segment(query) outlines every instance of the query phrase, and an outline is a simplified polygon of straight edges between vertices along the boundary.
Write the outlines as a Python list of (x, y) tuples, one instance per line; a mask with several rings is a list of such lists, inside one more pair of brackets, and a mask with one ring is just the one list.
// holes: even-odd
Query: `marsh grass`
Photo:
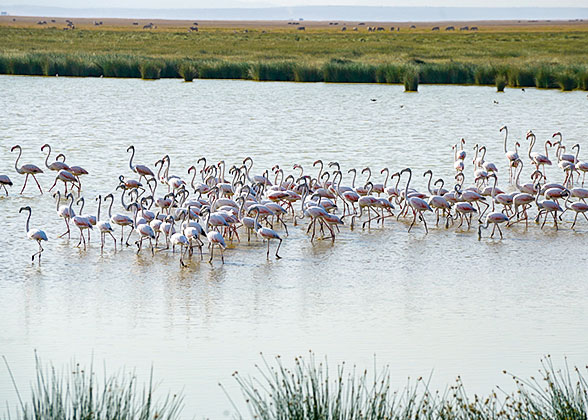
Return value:
[(502, 74), (498, 74), (495, 79), (495, 83), (497, 90), (497, 92), (504, 92), (504, 90), (508, 83), (508, 80), (506, 76)]
[(557, 74), (556, 79), (558, 85), (562, 91), (571, 91), (575, 89), (577, 85), (576, 75), (568, 71)]
[[(577, 89), (588, 90), (588, 67), (584, 65), (568, 65), (536, 62), (513, 66), (504, 64), (479, 64), (460, 62), (431, 63), (413, 59), (407, 62), (395, 62), (371, 64), (343, 58), (332, 58), (325, 62), (309, 61), (270, 60), (253, 62), (218, 60), (202, 60), (191, 58), (137, 56), (120, 54), (93, 55), (84, 53), (76, 54), (54, 53), (0, 53), (0, 73), (20, 75), (94, 77), (141, 78), (145, 79), (178, 78), (229, 79), (241, 79), (261, 81), (286, 81), (309, 82), (407, 84), (412, 88), (417, 84), (466, 84), (489, 85), (495, 84), (499, 76), (506, 76), (506, 85), (514, 87), (560, 88), (564, 90)], [(191, 72), (187, 74), (184, 70), (189, 68)]]
[(311, 64), (305, 63), (296, 64), (293, 68), (294, 81), (299, 82), (324, 82), (324, 74), (320, 68)]
[(160, 62), (151, 60), (141, 62), (139, 66), (142, 79), (153, 80), (160, 79), (163, 68), (163, 66)]
[[(19, 420), (109, 420), (113, 419), (144, 420), (173, 420), (178, 418), (183, 405), (183, 396), (169, 395), (162, 399), (155, 399), (152, 377), (152, 373), (148, 384), (140, 387), (134, 374), (121, 373), (113, 376), (104, 375), (103, 379), (99, 379), (92, 366), (87, 370), (75, 364), (59, 373), (53, 366), (43, 367), (36, 355), (36, 381), (31, 385), (31, 401), (22, 401), (20, 392), (16, 389), (21, 404), (14, 417)], [(3, 418), (7, 420), (11, 418), (8, 411)]]
[(329, 62), (324, 64), (322, 68), (323, 76), (325, 82), (342, 83), (376, 83), (376, 66), (346, 60), (334, 59)]
[(192, 64), (188, 63), (184, 63), (179, 66), (179, 73), (182, 78), (187, 82), (191, 82), (196, 78), (198, 77), (198, 71), (196, 67)]
[(344, 364), (337, 367), (334, 372), (329, 370), (327, 361), (317, 362), (312, 352), (307, 358), (296, 358), (292, 369), (284, 366), (279, 357), (273, 365), (264, 360), (262, 366), (257, 366), (259, 378), (234, 376), (240, 387), (249, 411), (248, 418), (240, 414), (240, 419), (251, 418), (262, 420), (414, 420), (420, 419), (435, 420), (464, 420), (468, 419), (489, 420), (586, 420), (588, 413), (588, 385), (578, 368), (570, 370), (566, 362), (564, 370), (556, 370), (549, 356), (543, 360), (539, 379), (532, 378), (527, 380), (509, 374), (515, 382), (516, 391), (510, 394), (492, 392), (486, 397), (468, 394), (464, 385), (459, 378), (443, 392), (431, 391), (428, 380), (420, 378), (407, 384), (404, 389), (396, 391), (392, 389), (389, 367), (377, 371), (375, 367), (372, 376), (366, 371), (358, 372), (355, 367), (348, 373)]
[(243, 62), (209, 61), (211, 62), (206, 62), (200, 63), (198, 67), (199, 77), (205, 79), (250, 79), (249, 64), (245, 62)]
[(413, 67), (409, 67), (405, 69), (403, 80), (404, 85), (405, 89), (405, 92), (417, 92), (419, 83), (419, 72), (418, 68)]
[(518, 67), (512, 67), (507, 70), (508, 85), (515, 87), (535, 87), (535, 74), (533, 70), (530, 66)]
[(278, 61), (276, 62), (262, 62), (254, 63), (251, 65), (249, 70), (251, 79), (258, 81), (295, 81), (294, 70), (294, 64), (290, 62), (282, 62)]
[(405, 70), (405, 66), (401, 64), (386, 64), (376, 67), (376, 80), (378, 83), (397, 84), (402, 84), (403, 82)]

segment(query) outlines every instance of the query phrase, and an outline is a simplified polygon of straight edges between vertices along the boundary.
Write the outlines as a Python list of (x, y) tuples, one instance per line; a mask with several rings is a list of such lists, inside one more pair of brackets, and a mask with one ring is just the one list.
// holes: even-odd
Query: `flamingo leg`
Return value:
[(214, 248), (214, 244), (211, 244), (211, 253), (209, 261), (209, 263), (212, 263), (213, 257)]
[(224, 254), (222, 246), (219, 246), (221, 254), (221, 260), (224, 265)]
[(58, 178), (56, 178), (54, 183), (48, 191), (50, 191), (55, 187), (58, 180)]
[(29, 174), (26, 174), (25, 181), (22, 189), (20, 193), (21, 194), (23, 193), (26, 186), (28, 180)]
[(38, 180), (37, 180), (35, 175), (33, 174), (32, 176), (36, 183), (41, 193), (42, 195), (43, 193), (43, 192), (39, 183)]
[(576, 217), (575, 215), (574, 221), (571, 227), (571, 229), (573, 229), (576, 223), (579, 213), (577, 211), (576, 213)]
[(416, 216), (417, 218), (416, 211), (413, 210), (413, 214), (414, 214), (413, 220), (410, 226), (409, 227), (408, 232), (410, 232), (416, 221)]
[(1, 186), (4, 188), (6, 195), (7, 196), (8, 196), (8, 192), (6, 186), (4, 185)]
[(154, 248), (153, 244), (152, 239), (153, 238), (149, 237), (149, 240), (152, 253), (152, 258), (154, 255)]
[(490, 238), (493, 238), (494, 234), (495, 234), (496, 228), (497, 225), (495, 223), (494, 226), (490, 236)]
[(38, 261), (39, 259), (39, 265), (41, 262), (41, 255), (44, 250), (41, 244), (41, 241), (37, 241), (39, 246), (39, 251), (32, 255), (32, 261), (34, 261), (34, 257), (38, 255), (39, 256)]
[(270, 245), (270, 241), (268, 238), (267, 243), (267, 258), (269, 261), (269, 255)]
[(423, 221), (426, 232), (427, 235), (428, 233), (428, 229), (426, 221), (426, 219), (422, 213), (422, 210), (420, 213), (421, 220)]
[(126, 240), (126, 245), (129, 246), (129, 242), (128, 242), (132, 233), (133, 233), (133, 229), (132, 226)]
[(113, 234), (111, 233), (113, 232), (108, 232), (108, 233), (111, 237), (113, 239), (115, 251), (116, 253), (116, 240)]
[(103, 231), (101, 234), (101, 255), (103, 252), (104, 245), (105, 239), (105, 234)]

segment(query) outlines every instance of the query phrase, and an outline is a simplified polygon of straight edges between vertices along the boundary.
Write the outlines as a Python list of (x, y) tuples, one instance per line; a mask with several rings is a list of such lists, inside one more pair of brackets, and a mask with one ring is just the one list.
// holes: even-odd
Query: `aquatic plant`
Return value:
[(559, 73), (555, 77), (558, 85), (562, 91), (571, 91), (576, 88), (577, 83), (575, 74), (568, 71)]
[(372, 376), (365, 370), (358, 373), (355, 367), (347, 374), (344, 364), (337, 367), (334, 375), (329, 370), (327, 360), (318, 363), (311, 352), (307, 358), (299, 357), (295, 359), (293, 368), (286, 368), (278, 357), (274, 366), (263, 359), (263, 365), (257, 367), (260, 378), (244, 377), (235, 372), (234, 376), (240, 387), (249, 411), (249, 417), (239, 417), (263, 420), (295, 420), (326, 419), (362, 420), (407, 419), (453, 420), (461, 419), (500, 420), (524, 419), (585, 420), (588, 414), (588, 384), (578, 369), (570, 370), (566, 364), (564, 370), (556, 370), (550, 357), (543, 359), (539, 380), (532, 377), (529, 381), (511, 374), (516, 386), (516, 392), (502, 395), (492, 392), (486, 397), (470, 396), (460, 378), (444, 392), (431, 391), (428, 380), (420, 378), (398, 391), (392, 390), (389, 367), (373, 372)]
[(510, 67), (507, 71), (508, 85), (515, 87), (535, 87), (535, 75), (532, 68), (528, 66), (521, 67), (515, 66), (514, 67)]
[[(105, 376), (100, 380), (92, 367), (85, 369), (76, 363), (60, 372), (52, 366), (43, 367), (39, 358), (35, 355), (36, 367), (36, 381), (32, 384), (30, 401), (23, 401), (13, 378), (20, 405), (16, 412), (16, 420), (105, 420), (116, 419), (151, 420), (155, 419), (172, 420), (179, 418), (183, 403), (183, 397), (179, 395), (168, 395), (162, 399), (155, 400), (152, 371), (148, 385), (140, 389), (136, 376), (132, 373), (128, 374), (124, 372), (111, 376)], [(10, 419), (10, 413), (6, 412), (6, 418)], [(6, 362), (11, 378), (12, 374)]]
[(495, 83), (497, 90), (497, 92), (504, 92), (504, 90), (508, 83), (507, 81), (507, 77), (505, 75), (501, 74), (498, 74), (495, 79)]
[(374, 66), (345, 60), (333, 59), (329, 62), (324, 64), (322, 68), (324, 80), (325, 82), (346, 83), (376, 83), (376, 70)]
[(163, 66), (157, 61), (151, 60), (143, 61), (140, 65), (141, 78), (149, 80), (155, 80), (160, 78)]
[(180, 65), (179, 69), (179, 73), (184, 80), (184, 81), (188, 82), (192, 82), (194, 79), (198, 77), (198, 72), (196, 68), (196, 67), (191, 64), (187, 63), (184, 63)]
[(321, 69), (311, 64), (303, 63), (299, 63), (294, 65), (293, 69), (294, 81), (299, 82), (320, 82), (324, 81), (323, 73)]
[(276, 61), (272, 62), (261, 62), (255, 63), (250, 66), (250, 79), (258, 81), (295, 81), (294, 76), (293, 63)]
[(414, 67), (407, 67), (404, 74), (403, 79), (404, 86), (405, 88), (405, 92), (414, 92), (418, 91), (419, 79), (419, 72), (418, 68)]
[(399, 84), (403, 83), (403, 78), (405, 70), (405, 66), (400, 64), (386, 64), (377, 66), (376, 71), (376, 80), (378, 83)]
[(474, 83), (478, 85), (491, 85), (495, 83), (495, 79), (498, 72), (497, 68), (492, 65), (480, 65), (475, 67), (473, 73)]
[(535, 75), (535, 86), (539, 88), (553, 88), (557, 86), (554, 68), (551, 66), (543, 65), (538, 68)]
[(249, 70), (249, 63), (243, 62), (209, 61), (211, 62), (204, 62), (199, 64), (198, 69), (199, 77), (205, 79), (249, 79), (250, 75)]

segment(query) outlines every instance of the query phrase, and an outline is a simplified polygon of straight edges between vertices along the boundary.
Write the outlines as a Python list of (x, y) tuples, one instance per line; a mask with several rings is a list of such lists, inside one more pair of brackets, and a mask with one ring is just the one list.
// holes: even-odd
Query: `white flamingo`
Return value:
[(28, 211), (29, 213), (26, 223), (26, 227), (25, 227), (28, 239), (34, 240), (38, 243), (39, 247), (39, 251), (32, 255), (32, 261), (34, 261), (35, 256), (39, 255), (39, 264), (41, 261), (41, 255), (44, 250), (41, 244), (42, 241), (46, 241), (48, 240), (47, 236), (43, 230), (37, 229), (30, 229), (29, 225), (32, 213), (31, 206), (20, 207), (19, 213), (24, 211)]

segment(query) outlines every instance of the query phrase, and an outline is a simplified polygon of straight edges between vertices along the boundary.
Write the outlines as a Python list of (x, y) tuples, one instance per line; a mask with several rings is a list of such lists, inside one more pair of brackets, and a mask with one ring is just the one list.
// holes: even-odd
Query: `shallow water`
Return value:
[[(226, 252), (226, 265), (201, 263), (195, 257), (188, 268), (180, 269), (177, 256), (165, 253), (135, 255), (133, 247), (114, 254), (109, 242), (102, 257), (94, 235), (88, 252), (75, 248), (77, 233), (69, 240), (56, 238), (64, 228), (49, 194), (40, 195), (33, 182), (20, 197), (23, 177), (15, 173), (11, 145), (23, 145), (22, 163), (44, 164), (40, 146), (50, 142), (55, 153), (65, 152), (68, 163), (83, 166), (92, 174), (83, 178), (83, 191), (92, 212), (96, 209), (95, 196), (113, 191), (119, 174), (129, 175), (127, 146), (137, 146), (136, 162), (151, 165), (165, 154), (171, 155), (172, 173), (187, 177), (185, 170), (203, 155), (213, 162), (223, 159), (230, 165), (252, 155), (256, 174), (278, 163), (288, 171), (297, 162), (309, 173), (314, 159), (338, 160), (344, 168), (370, 166), (376, 175), (384, 165), (395, 171), (410, 165), (414, 171), (414, 186), (424, 191), (423, 171), (430, 168), (449, 181), (453, 174), (451, 145), (464, 136), (470, 163), (473, 143), (487, 144), (487, 159), (499, 165), (501, 187), (507, 186), (500, 125), (508, 124), (512, 138), (521, 139), (532, 128), (542, 142), (561, 129), (566, 144), (581, 143), (583, 156), (588, 150), (587, 92), (563, 93), (551, 90), (513, 89), (499, 95), (492, 87), (420, 86), (418, 94), (405, 94), (401, 86), (275, 83), (199, 80), (195, 82), (21, 77), (0, 76), (0, 174), (8, 174), (15, 183), (8, 198), (0, 197), (0, 214), (4, 215), (0, 240), (0, 353), (6, 355), (22, 393), (27, 394), (34, 370), (34, 349), (45, 360), (62, 367), (74, 359), (87, 364), (91, 360), (113, 372), (123, 367), (132, 368), (145, 380), (153, 364), (162, 392), (183, 390), (186, 397), (185, 417), (227, 418), (234, 412), (217, 383), (222, 381), (236, 401), (241, 401), (231, 372), (252, 373), (262, 351), (269, 358), (279, 353), (288, 364), (294, 356), (312, 350), (320, 357), (327, 355), (332, 364), (343, 361), (364, 367), (389, 364), (398, 388), (404, 386), (407, 376), (427, 376), (433, 371), (433, 386), (442, 388), (460, 374), (470, 392), (488, 393), (495, 384), (508, 389), (512, 382), (501, 374), (504, 368), (526, 377), (537, 372), (540, 356), (550, 353), (558, 363), (567, 355), (571, 363), (585, 364), (588, 347), (585, 330), (588, 319), (586, 268), (588, 223), (580, 221), (576, 231), (545, 229), (516, 227), (505, 231), (505, 240), (477, 240), (476, 233), (432, 228), (427, 236), (420, 225), (409, 234), (405, 222), (388, 221), (385, 228), (342, 230), (335, 243), (310, 242), (302, 227), (292, 227), (280, 250), (284, 259), (265, 261), (265, 247), (258, 241), (237, 243)], [(29, 261), (37, 245), (25, 239), (24, 217), (17, 212), (23, 204), (33, 207), (32, 226), (43, 228), (49, 236), (41, 267)], [(6, 370), (0, 367), (0, 400), (14, 406), (17, 400)], [(45, 190), (53, 183), (53, 176), (47, 172), (38, 178)], [(549, 178), (562, 182), (558, 167), (548, 169)], [(523, 176), (526, 183), (531, 169), (526, 167)]]

